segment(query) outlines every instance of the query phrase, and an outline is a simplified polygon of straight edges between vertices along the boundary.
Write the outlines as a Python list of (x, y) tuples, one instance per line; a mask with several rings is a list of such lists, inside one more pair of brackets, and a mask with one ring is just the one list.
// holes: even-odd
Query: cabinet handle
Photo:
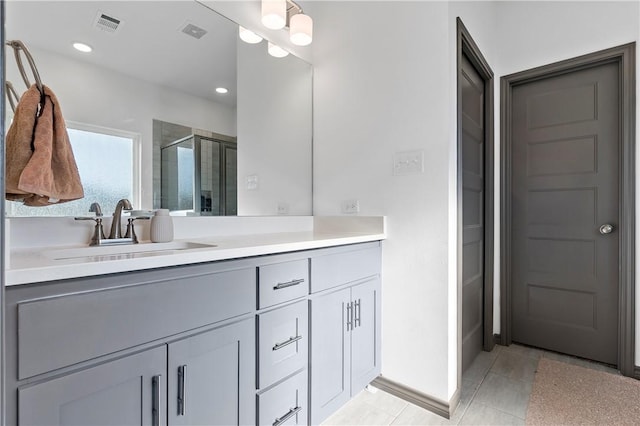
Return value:
[(355, 317), (354, 324), (354, 328), (360, 326), (361, 326), (361, 299), (358, 299), (354, 304)]
[(272, 426), (278, 426), (282, 424), (302, 410), (302, 406), (297, 406), (297, 407), (290, 409), (286, 414), (279, 418), (276, 418), (274, 424), (273, 422)]
[(161, 408), (161, 375), (157, 375), (152, 377), (152, 426), (160, 426)]
[(294, 337), (291, 337), (287, 340), (283, 342), (275, 344), (272, 349), (274, 351), (278, 350), (302, 339), (303, 337), (302, 335), (298, 335)]
[(347, 305), (347, 331), (349, 331), (353, 329), (353, 304), (354, 303), (350, 302)]
[(305, 282), (305, 279), (295, 279), (290, 281), (282, 283), (279, 283), (275, 286), (272, 288), (275, 290), (281, 289), (293, 286), (298, 285)]
[(187, 369), (186, 371), (187, 365), (183, 365), (178, 367), (178, 390), (177, 403), (178, 411), (177, 416), (184, 416), (186, 407), (186, 379)]

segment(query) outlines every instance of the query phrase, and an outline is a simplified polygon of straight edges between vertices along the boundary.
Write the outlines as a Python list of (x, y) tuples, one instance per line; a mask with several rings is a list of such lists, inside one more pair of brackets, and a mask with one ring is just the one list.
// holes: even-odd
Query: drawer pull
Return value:
[(274, 426), (278, 426), (282, 424), (302, 410), (302, 406), (298, 406), (296, 407), (291, 409), (283, 416), (279, 418), (276, 418), (275, 422), (271, 425)]
[(287, 341), (275, 344), (272, 349), (274, 351), (278, 350), (302, 339), (303, 338), (302, 334), (297, 336), (289, 338)]
[(295, 279), (290, 281), (282, 283), (279, 283), (272, 288), (276, 290), (298, 285), (305, 282), (305, 279)]
[(160, 426), (161, 406), (161, 375), (157, 375), (152, 377), (152, 426)]
[(178, 390), (177, 403), (178, 411), (177, 416), (184, 416), (186, 407), (186, 373), (187, 373), (186, 369), (187, 365), (183, 365), (178, 367)]

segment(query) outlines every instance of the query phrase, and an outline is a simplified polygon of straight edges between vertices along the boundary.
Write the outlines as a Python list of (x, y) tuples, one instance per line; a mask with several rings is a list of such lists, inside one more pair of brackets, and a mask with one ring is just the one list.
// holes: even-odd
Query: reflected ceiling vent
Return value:
[(123, 22), (119, 19), (99, 11), (96, 17), (94, 22), (94, 26), (102, 31), (114, 34), (117, 33)]
[(197, 39), (201, 39), (207, 32), (207, 30), (203, 29), (192, 23), (188, 21), (185, 24), (180, 27), (180, 31), (188, 35)]

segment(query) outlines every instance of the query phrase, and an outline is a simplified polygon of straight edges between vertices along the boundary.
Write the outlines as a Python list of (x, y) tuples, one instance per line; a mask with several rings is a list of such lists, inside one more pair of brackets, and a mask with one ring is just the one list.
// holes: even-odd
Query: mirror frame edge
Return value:
[[(5, 226), (6, 220), (4, 195), (0, 203), (0, 238), (0, 244), (2, 248), (2, 252), (0, 255), (0, 360), (0, 424), (5, 426), (6, 422), (5, 413), (5, 359), (4, 334), (5, 323), (4, 319), (5, 289), (5, 271), (6, 267), (5, 262), (6, 256), (5, 254), (8, 249), (5, 245)], [(5, 109), (6, 107), (5, 94), (5, 0), (0, 0), (0, 43), (2, 47), (0, 54), (0, 79), (2, 83), (0, 86), (0, 95), (2, 99), (0, 103), (0, 190), (5, 193), (5, 180), (4, 176), (5, 166)]]

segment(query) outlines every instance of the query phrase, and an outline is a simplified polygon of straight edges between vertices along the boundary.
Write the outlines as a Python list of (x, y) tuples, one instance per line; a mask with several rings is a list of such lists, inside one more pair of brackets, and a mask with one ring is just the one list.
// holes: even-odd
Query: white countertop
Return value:
[[(177, 250), (155, 251), (140, 251), (143, 245), (153, 250), (154, 244), (144, 240), (136, 246), (137, 253), (131, 254), (96, 256), (90, 251), (95, 248), (82, 245), (15, 249), (11, 252), (9, 264), (5, 272), (5, 285), (9, 286), (23, 284), (148, 269), (238, 258), (328, 247), (381, 240), (387, 238), (383, 230), (368, 230), (348, 231), (337, 229), (323, 231), (287, 232), (235, 236), (192, 238), (177, 241), (215, 245), (210, 247)], [(51, 253), (62, 250), (76, 248), (86, 252), (86, 256), (61, 259), (57, 259)], [(124, 252), (131, 246), (120, 246)]]

